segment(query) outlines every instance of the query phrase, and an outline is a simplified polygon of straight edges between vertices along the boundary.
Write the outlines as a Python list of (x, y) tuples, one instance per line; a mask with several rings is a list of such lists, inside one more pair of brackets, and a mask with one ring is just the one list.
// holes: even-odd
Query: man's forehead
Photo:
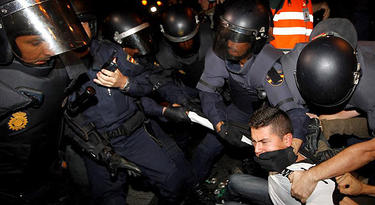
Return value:
[(255, 128), (251, 127), (251, 136), (254, 141), (258, 141), (265, 140), (271, 138), (272, 138), (272, 131), (271, 126), (263, 126), (265, 127)]

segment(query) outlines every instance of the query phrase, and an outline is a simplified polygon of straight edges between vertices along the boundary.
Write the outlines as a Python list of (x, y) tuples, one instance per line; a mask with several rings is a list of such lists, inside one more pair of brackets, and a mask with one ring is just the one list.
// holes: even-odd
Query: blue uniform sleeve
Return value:
[(305, 141), (306, 136), (307, 132), (307, 126), (309, 118), (308, 117), (306, 114), (306, 109), (300, 108), (297, 108), (287, 111), (287, 113), (291, 121), (293, 129), (293, 137), (296, 138), (300, 139), (303, 141)]
[(226, 106), (223, 101), (221, 96), (219, 95), (220, 94), (201, 91), (199, 94), (201, 100), (201, 104), (203, 112), (206, 114), (211, 123), (215, 126), (218, 122), (223, 121), (225, 121), (226, 117), (226, 115), (225, 110)]
[(170, 103), (176, 103), (181, 105), (186, 103), (187, 102), (188, 102), (189, 97), (186, 95), (182, 87), (177, 86), (177, 85), (172, 82), (169, 82), (164, 85), (160, 87), (157, 91), (161, 98), (165, 100)]
[[(267, 94), (268, 99), (271, 105), (277, 107), (286, 112), (287, 112), (291, 120), (293, 128), (293, 134), (295, 138), (298, 138), (304, 141), (305, 140), (305, 136), (307, 132), (306, 123), (309, 117), (306, 115), (306, 111), (303, 106), (296, 103), (293, 96), (290, 91), (281, 68), (280, 64), (276, 63), (274, 66), (274, 72), (278, 72), (272, 74), (269, 72), (264, 82), (264, 88)], [(275, 77), (276, 74), (279, 77)]]
[(140, 99), (141, 103), (144, 109), (145, 114), (150, 116), (161, 117), (162, 115), (163, 106), (162, 106), (157, 103), (152, 99), (147, 97), (143, 97), (141, 98)]
[(226, 70), (225, 63), (223, 60), (216, 56), (212, 50), (209, 50), (205, 58), (205, 68), (200, 80), (197, 85), (197, 89), (201, 91), (199, 92), (203, 112), (207, 115), (208, 119), (215, 125), (219, 122), (226, 119), (225, 109), (226, 107), (221, 96), (216, 90), (224, 86), (225, 81), (228, 77), (228, 71)]
[(139, 97), (146, 96), (152, 93), (152, 85), (149, 81), (147, 77), (149, 75), (149, 71), (146, 71), (136, 76), (131, 76), (128, 78), (129, 82), (129, 88), (126, 93), (130, 95), (130, 96)]
[(220, 88), (224, 85), (225, 81), (229, 76), (227, 69), (226, 71), (226, 66), (224, 61), (217, 56), (215, 54), (212, 50), (209, 50), (205, 58), (205, 67), (201, 77), (200, 80), (197, 85), (197, 89), (207, 92), (212, 92), (210, 93), (216, 92), (216, 88)]

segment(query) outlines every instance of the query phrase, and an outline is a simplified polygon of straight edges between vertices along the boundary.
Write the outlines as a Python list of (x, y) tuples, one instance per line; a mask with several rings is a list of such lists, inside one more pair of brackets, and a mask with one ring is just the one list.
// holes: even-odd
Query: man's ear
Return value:
[(283, 138), (283, 143), (288, 147), (292, 145), (293, 137), (292, 133), (288, 133), (284, 135)]

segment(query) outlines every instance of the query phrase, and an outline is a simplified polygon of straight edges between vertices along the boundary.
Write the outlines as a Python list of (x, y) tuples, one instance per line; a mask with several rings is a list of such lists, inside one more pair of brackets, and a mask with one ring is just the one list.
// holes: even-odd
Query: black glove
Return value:
[(170, 121), (173, 121), (179, 123), (186, 122), (184, 123), (189, 123), (191, 122), (189, 117), (187, 116), (186, 111), (187, 111), (185, 107), (167, 107), (163, 115)]
[(219, 133), (218, 133), (221, 138), (230, 144), (234, 146), (243, 148), (245, 147), (249, 147), (250, 145), (246, 143), (241, 141), (242, 137), (244, 136), (248, 138), (248, 140), (251, 140), (251, 136), (250, 132), (249, 127), (247, 124), (243, 124), (230, 122), (223, 122), (225, 123), (221, 125), (221, 129)]
[(202, 116), (200, 113), (202, 113), (202, 108), (201, 108), (199, 99), (193, 98), (194, 99), (190, 99), (183, 103), (182, 104), (187, 110), (195, 112)]
[(311, 118), (307, 127), (307, 131), (306, 140), (304, 143), (304, 149), (310, 153), (310, 154), (314, 154), (318, 149), (318, 142), (320, 138), (321, 131), (320, 126), (320, 120), (316, 118)]
[(127, 160), (121, 156), (116, 153), (113, 153), (111, 156), (109, 163), (109, 167), (114, 170), (117, 171), (117, 169), (126, 169), (128, 173), (128, 175), (136, 177), (141, 175), (142, 172), (141, 171), (135, 164)]

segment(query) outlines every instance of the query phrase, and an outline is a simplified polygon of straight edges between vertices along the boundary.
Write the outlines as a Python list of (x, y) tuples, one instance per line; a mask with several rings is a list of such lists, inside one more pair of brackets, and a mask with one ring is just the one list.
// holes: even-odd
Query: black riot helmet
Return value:
[[(214, 51), (220, 58), (229, 60), (238, 61), (249, 57), (253, 54), (258, 54), (265, 44), (268, 38), (268, 34), (270, 19), (270, 12), (269, 7), (260, 0), (238, 0), (229, 2), (226, 6), (223, 15), (220, 16), (220, 21), (217, 29), (216, 38), (214, 44)], [(231, 43), (244, 43), (241, 45), (247, 45), (246, 51), (241, 53), (233, 53), (233, 47), (231, 48)]]
[(13, 56), (11, 47), (8, 40), (6, 33), (2, 25), (1, 18), (0, 21), (0, 65), (7, 64), (8, 64), (13, 60)]
[(31, 65), (40, 64), (48, 61), (49, 57), (53, 56), (87, 45), (88, 39), (69, 2), (65, 0), (2, 0), (0, 3), (0, 15), (2, 19), (2, 25), (6, 32), (7, 38), (11, 46), (12, 52), (22, 62)]
[(87, 22), (89, 26), (91, 34), (91, 38), (95, 37), (97, 33), (97, 19), (96, 15), (97, 11), (94, 2), (91, 0), (70, 0), (70, 1), (77, 16), (80, 22)]
[(113, 41), (119, 44), (123, 47), (138, 49), (138, 55), (142, 56), (149, 54), (152, 50), (152, 41), (149, 28), (150, 24), (142, 19), (138, 14), (131, 12), (113, 12), (105, 18), (103, 26), (103, 38)]
[(195, 11), (191, 8), (180, 4), (175, 5), (171, 6), (165, 11), (161, 15), (161, 22), (160, 26), (162, 35), (165, 37), (172, 47), (173, 51), (178, 55), (183, 57), (185, 56), (189, 56), (196, 53), (199, 49), (200, 43), (199, 35), (197, 35), (199, 30), (199, 23), (198, 16)]
[(348, 42), (341, 38), (333, 36), (323, 36), (312, 41), (304, 47), (299, 56), (297, 63), (296, 77), (298, 89), (306, 102), (319, 107), (334, 107), (342, 105), (349, 100), (360, 78), (360, 68), (357, 60), (355, 51)]

